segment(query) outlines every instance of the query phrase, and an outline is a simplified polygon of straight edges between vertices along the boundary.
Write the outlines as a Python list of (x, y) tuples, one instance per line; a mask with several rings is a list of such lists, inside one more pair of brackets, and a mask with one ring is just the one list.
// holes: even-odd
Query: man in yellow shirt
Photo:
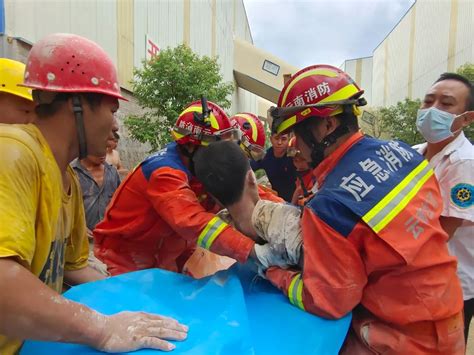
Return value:
[(76, 157), (82, 158), (88, 155), (105, 155), (107, 138), (111, 134), (115, 111), (119, 108), (118, 99), (122, 99), (113, 62), (97, 44), (79, 36), (66, 34), (53, 34), (36, 43), (30, 52), (25, 73), (24, 86), (33, 89), (36, 117), (35, 124), (13, 125), (0, 124), (0, 350), (0, 355), (17, 353), (24, 339), (82, 343), (107, 352), (124, 352), (144, 348), (172, 350), (175, 346), (163, 339), (186, 339), (187, 327), (170, 318), (142, 313), (123, 312), (112, 316), (105, 316), (77, 303), (65, 299), (59, 294), (64, 280), (70, 284), (76, 284), (101, 279), (102, 275), (87, 266), (88, 246), (83, 206), (78, 182), (69, 164)]
[(22, 84), (25, 67), (23, 63), (5, 58), (0, 58), (0, 104), (1, 110), (0, 119), (0, 123), (22, 124), (27, 123), (31, 123), (34, 119), (34, 105), (31, 94), (31, 90), (27, 88), (18, 86), (21, 82)]

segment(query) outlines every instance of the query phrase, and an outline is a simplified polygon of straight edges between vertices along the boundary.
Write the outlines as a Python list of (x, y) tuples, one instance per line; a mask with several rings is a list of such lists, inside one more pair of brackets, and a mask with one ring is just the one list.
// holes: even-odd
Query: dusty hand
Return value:
[(96, 348), (102, 351), (112, 353), (133, 351), (144, 348), (156, 349), (166, 351), (172, 351), (176, 346), (162, 339), (173, 340), (184, 340), (187, 336), (188, 327), (183, 325), (171, 318), (140, 312), (122, 312), (111, 316), (105, 317), (104, 328)]

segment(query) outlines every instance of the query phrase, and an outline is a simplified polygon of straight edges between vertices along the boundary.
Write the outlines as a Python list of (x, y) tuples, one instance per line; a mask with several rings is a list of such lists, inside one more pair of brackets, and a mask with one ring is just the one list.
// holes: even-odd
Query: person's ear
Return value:
[(474, 122), (474, 111), (468, 111), (456, 117), (455, 118), (451, 127), (451, 131), (453, 132), (457, 132), (467, 127)]
[(336, 129), (339, 125), (340, 124), (338, 119), (334, 116), (330, 116), (325, 118), (326, 132), (327, 130), (326, 135), (328, 135), (335, 131)]
[(473, 123), (474, 121), (474, 111), (466, 111), (462, 116), (462, 126), (463, 128), (467, 127)]
[(247, 182), (251, 185), (253, 186), (258, 185), (257, 179), (254, 172), (250, 169), (247, 173), (246, 178)]

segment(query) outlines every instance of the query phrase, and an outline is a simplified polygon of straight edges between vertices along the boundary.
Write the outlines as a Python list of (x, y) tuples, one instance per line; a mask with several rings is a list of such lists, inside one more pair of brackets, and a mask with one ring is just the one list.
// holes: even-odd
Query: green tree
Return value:
[(379, 108), (371, 109), (370, 108), (364, 110), (360, 120), (360, 126), (363, 132), (375, 138), (388, 138), (390, 133), (387, 128), (382, 119)]
[[(474, 85), (474, 64), (470, 63), (466, 63), (457, 69), (457, 73), (464, 76)], [(469, 140), (474, 141), (474, 125), (471, 124), (469, 127), (464, 128), (464, 132), (466, 136)]]
[(132, 87), (139, 104), (146, 112), (141, 115), (134, 115), (126, 118), (125, 123), (133, 138), (143, 143), (149, 142), (153, 152), (170, 140), (170, 129), (187, 104), (200, 99), (201, 95), (205, 95), (209, 101), (214, 102), (225, 109), (231, 106), (230, 96), (234, 91), (233, 83), (224, 83), (219, 71), (220, 67), (216, 58), (211, 58), (207, 56), (200, 57), (184, 44), (174, 48), (163, 49), (156, 58), (148, 62), (143, 62), (143, 68), (134, 70), (135, 77), (132, 83)]
[(413, 100), (407, 98), (403, 101), (400, 101), (395, 105), (388, 107), (378, 109), (379, 118), (381, 119), (382, 125), (392, 138), (403, 141), (411, 146), (425, 141), (422, 136), (418, 131), (416, 125), (417, 112), (421, 105), (421, 101), (419, 99)]

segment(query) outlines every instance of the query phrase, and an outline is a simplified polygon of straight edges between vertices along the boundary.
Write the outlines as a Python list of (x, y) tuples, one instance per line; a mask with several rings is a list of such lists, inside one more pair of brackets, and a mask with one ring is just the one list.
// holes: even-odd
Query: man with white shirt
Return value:
[(465, 136), (462, 129), (474, 121), (474, 89), (471, 83), (463, 76), (452, 73), (443, 73), (426, 94), (416, 122), (418, 129), (427, 142), (413, 147), (429, 161), (439, 182), (443, 202), (443, 211), (440, 218), (441, 224), (449, 236), (448, 246), (451, 253), (458, 257), (458, 274), (463, 288), (464, 300), (465, 335), (466, 343), (474, 308), (474, 147)]

